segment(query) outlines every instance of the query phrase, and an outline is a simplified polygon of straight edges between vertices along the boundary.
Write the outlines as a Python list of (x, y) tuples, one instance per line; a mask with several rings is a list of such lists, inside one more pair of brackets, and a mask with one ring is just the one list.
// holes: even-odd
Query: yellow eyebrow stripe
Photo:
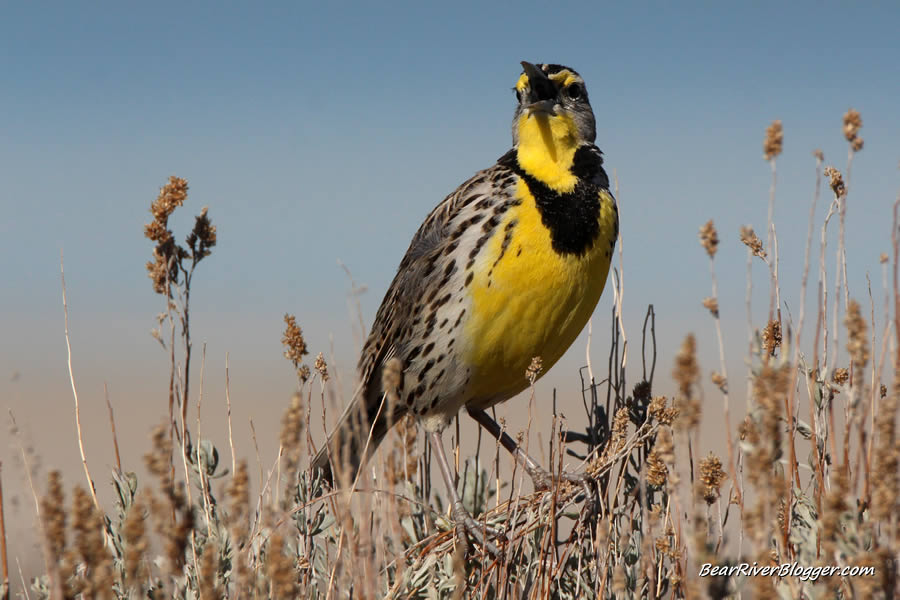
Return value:
[(528, 84), (528, 76), (524, 73), (522, 73), (515, 86), (515, 89), (520, 92), (524, 91)]
[[(565, 87), (573, 83), (583, 83), (583, 79), (567, 69), (549, 75), (548, 77), (560, 87)], [(529, 84), (528, 76), (522, 72), (514, 88), (521, 93)]]
[(573, 83), (583, 83), (583, 80), (567, 69), (565, 69), (556, 73), (549, 75), (549, 78), (555, 82), (561, 87), (565, 87)]

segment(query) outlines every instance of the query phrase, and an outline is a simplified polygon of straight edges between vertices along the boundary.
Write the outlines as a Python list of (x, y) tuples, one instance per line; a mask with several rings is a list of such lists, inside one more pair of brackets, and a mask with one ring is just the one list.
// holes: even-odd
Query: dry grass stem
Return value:
[(8, 561), (7, 538), (6, 533), (2, 479), (2, 461), (0, 461), (0, 576), (2, 576), (2, 580), (0, 580), (0, 589), (2, 589), (2, 594), (0, 594), (0, 600), (9, 600), (9, 582)]
[(93, 502), (99, 509), (99, 503), (97, 499), (93, 481), (87, 463), (84, 447), (82, 431), (79, 399), (75, 382), (72, 364), (72, 354), (69, 335), (69, 324), (63, 258), (62, 250), (60, 253), (60, 266), (62, 293), (62, 299), (64, 311), (64, 330), (67, 352), (67, 362), (69, 377), (75, 405), (75, 417), (79, 450), (84, 471)]

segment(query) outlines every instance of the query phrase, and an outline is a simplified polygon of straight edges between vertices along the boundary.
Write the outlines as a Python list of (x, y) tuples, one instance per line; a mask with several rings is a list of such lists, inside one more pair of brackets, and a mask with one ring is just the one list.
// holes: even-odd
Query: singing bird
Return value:
[(604, 289), (618, 232), (618, 214), (599, 148), (595, 145), (596, 127), (585, 84), (578, 72), (562, 65), (521, 63), (523, 70), (514, 88), (517, 103), (512, 124), (513, 146), (489, 168), (475, 174), (437, 205), (416, 232), (378, 311), (358, 364), (360, 386), (314, 463), (333, 484), (333, 470), (354, 477), (394, 423), (406, 415), (414, 415), (429, 436), (452, 503), (452, 515), (461, 536), (466, 532), (487, 547), (490, 543), (460, 501), (443, 447), (441, 433), (463, 407), (522, 463), (539, 487), (547, 487), (551, 476), (517, 446), (485, 410), (516, 395), (530, 385), (525, 373), (535, 357), (540, 357), (545, 373), (566, 351), (587, 323)]

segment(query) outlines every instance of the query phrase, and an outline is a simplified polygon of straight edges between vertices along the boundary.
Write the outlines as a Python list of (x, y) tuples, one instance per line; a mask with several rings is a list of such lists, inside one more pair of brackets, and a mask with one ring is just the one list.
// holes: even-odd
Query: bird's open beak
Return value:
[(557, 92), (556, 87), (543, 71), (532, 64), (523, 60), (521, 64), (525, 73), (528, 77), (529, 89), (529, 98), (530, 102), (525, 107), (529, 114), (543, 114), (556, 115), (554, 107), (557, 103)]

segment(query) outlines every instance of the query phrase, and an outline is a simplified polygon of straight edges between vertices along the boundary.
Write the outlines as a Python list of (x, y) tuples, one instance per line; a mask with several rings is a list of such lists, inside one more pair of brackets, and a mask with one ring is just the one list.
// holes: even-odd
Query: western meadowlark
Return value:
[(618, 215), (596, 138), (595, 120), (582, 77), (573, 69), (559, 65), (522, 63), (523, 71), (514, 88), (518, 102), (512, 123), (513, 147), (493, 166), (474, 175), (435, 207), (415, 234), (378, 312), (358, 364), (360, 387), (314, 463), (333, 482), (332, 466), (352, 479), (396, 421), (408, 414), (416, 416), (431, 439), (452, 503), (452, 514), (461, 535), (464, 529), (484, 546), (491, 546), (458, 497), (442, 445), (441, 433), (462, 407), (504, 445), (529, 472), (538, 487), (550, 484), (550, 475), (516, 445), (484, 410), (528, 388), (526, 372), (534, 357), (540, 357), (545, 373), (575, 340), (592, 313), (603, 291), (618, 231)]

